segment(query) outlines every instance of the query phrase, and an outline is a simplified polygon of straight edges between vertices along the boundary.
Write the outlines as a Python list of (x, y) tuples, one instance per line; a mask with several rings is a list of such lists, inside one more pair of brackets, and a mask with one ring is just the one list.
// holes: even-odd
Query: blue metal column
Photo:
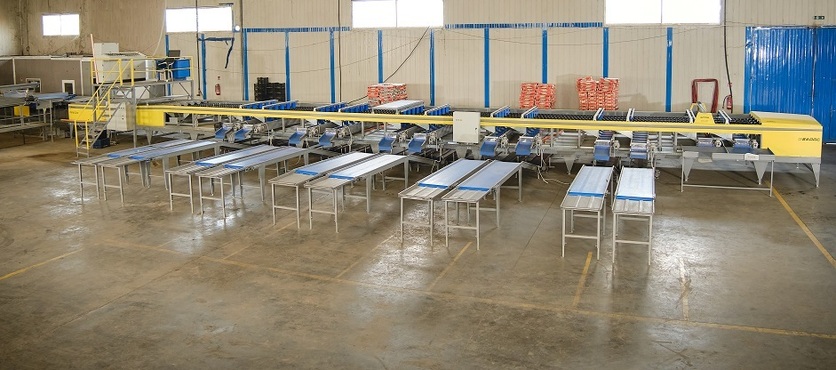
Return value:
[(548, 81), (548, 32), (547, 28), (543, 28), (542, 31), (542, 75), (541, 82), (545, 85)]
[(378, 61), (378, 83), (384, 83), (383, 62), (383, 34), (382, 30), (378, 30), (377, 33)]
[(285, 77), (286, 101), (291, 101), (291, 78), (290, 57), (289, 36), (289, 32), (285, 32)]
[(665, 106), (666, 112), (671, 112), (672, 94), (672, 74), (673, 52), (673, 28), (668, 26), (667, 31), (667, 50), (666, 73), (666, 101)]
[(335, 70), (335, 53), (334, 38), (334, 34), (333, 30), (329, 32), (330, 57), (330, 73), (331, 103), (336, 103), (336, 93)]
[(609, 28), (604, 26), (603, 30), (602, 51), (602, 75), (605, 79), (609, 77), (608, 73), (609, 61)]
[(249, 88), (248, 55), (247, 48), (248, 50), (247, 33), (245, 28), (242, 32), (242, 47), (243, 51), (242, 54), (243, 58), (242, 63), (243, 72), (242, 70), (243, 88), (243, 100), (249, 100)]
[(207, 54), (206, 49), (206, 37), (204, 33), (200, 35), (201, 54), (201, 58), (203, 62), (201, 65), (202, 94), (203, 101), (207, 99), (207, 68), (206, 64), (207, 59), (206, 54)]
[(435, 49), (434, 34), (434, 30), (430, 30), (429, 47), (429, 51), (430, 85), (430, 105), (435, 107)]
[[(166, 34), (165, 37), (165, 56), (168, 57), (170, 52), (170, 38), (168, 34)], [(171, 88), (170, 84), (166, 84), (166, 94), (170, 96), (171, 94)]]
[(490, 107), (490, 45), (490, 33), (489, 28), (485, 27), (484, 30), (484, 105), (486, 108)]

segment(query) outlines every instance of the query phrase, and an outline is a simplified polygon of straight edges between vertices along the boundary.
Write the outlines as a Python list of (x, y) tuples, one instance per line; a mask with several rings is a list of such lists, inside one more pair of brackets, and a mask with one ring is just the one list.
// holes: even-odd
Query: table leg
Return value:
[(275, 184), (271, 184), (271, 210), (272, 214), (273, 224), (275, 226), (277, 219), (276, 221), (275, 192)]
[(475, 210), (476, 208), (476, 228), (477, 248), (477, 252), (480, 248), (480, 205), (479, 207), (480, 202), (478, 201), (477, 200)]
[(444, 206), (444, 216), (445, 238), (445, 247), (449, 247), (449, 234), (448, 217), (447, 212), (448, 214), (448, 203), (450, 202), (444, 201), (443, 200)]

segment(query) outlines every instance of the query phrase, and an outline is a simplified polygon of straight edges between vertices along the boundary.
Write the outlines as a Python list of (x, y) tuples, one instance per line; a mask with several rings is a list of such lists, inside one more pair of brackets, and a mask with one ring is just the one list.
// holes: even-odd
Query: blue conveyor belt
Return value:
[(267, 145), (261, 145), (239, 150), (233, 152), (207, 158), (195, 162), (196, 165), (203, 167), (211, 167), (225, 163), (238, 160), (253, 155), (265, 152), (276, 148), (268, 145)]
[(321, 146), (326, 148), (334, 146), (333, 145), (333, 140), (336, 135), (336, 132), (332, 131), (326, 131), (319, 139), (318, 141)]
[(331, 178), (349, 180), (354, 180), (367, 174), (372, 173), (393, 163), (401, 161), (405, 158), (404, 156), (389, 154), (383, 154), (370, 159), (335, 172), (328, 177)]
[(526, 156), (530, 155), (532, 151), (533, 143), (534, 143), (532, 139), (527, 137), (521, 137), (517, 143), (515, 147), (515, 154), (519, 156)]
[(144, 152), (129, 156), (130, 159), (142, 161), (153, 160), (151, 159), (168, 156), (174, 153), (185, 152), (196, 152), (218, 146), (217, 142), (200, 141), (190, 143), (166, 148), (151, 150), (153, 151)]
[(224, 165), (225, 168), (234, 169), (245, 169), (255, 167), (267, 162), (274, 161), (279, 158), (288, 157), (292, 157), (297, 155), (301, 155), (304, 149), (292, 147), (277, 147), (272, 150), (264, 153), (245, 158), (241, 160), (230, 163)]
[(293, 172), (300, 174), (312, 176), (316, 176), (335, 169), (373, 156), (371, 153), (352, 152), (343, 155), (319, 162), (298, 168)]
[(499, 140), (484, 140), (480, 148), (480, 155), (484, 157), (492, 157), (496, 155), (496, 149), (499, 143)]
[(419, 153), (421, 152), (426, 141), (426, 136), (422, 136), (418, 137), (413, 137), (410, 141), (408, 145), (408, 154), (412, 154)]
[(396, 138), (394, 135), (384, 135), (382, 139), (380, 140), (379, 145), (379, 151), (384, 152), (392, 152), (392, 147), (394, 142)]
[(655, 199), (655, 177), (654, 170), (650, 168), (623, 168), (621, 174), (619, 181), (618, 188), (615, 195), (616, 199), (626, 200), (647, 201), (651, 201)]
[(603, 197), (607, 189), (613, 169), (612, 167), (603, 167), (583, 166), (570, 186), (568, 191), (568, 195), (577, 196)]
[(307, 133), (307, 131), (303, 130), (297, 130), (297, 131), (293, 133), (289, 139), (289, 144), (295, 146), (297, 146), (304, 138)]
[(243, 128), (235, 132), (234, 139), (234, 141), (237, 142), (247, 139), (247, 136), (252, 129), (250, 128)]
[(501, 181), (511, 174), (520, 170), (521, 164), (517, 163), (493, 161), (487, 165), (477, 173), (468, 178), (457, 187), (457, 189), (464, 190), (485, 191), (489, 191), (494, 188), (501, 185)]
[(230, 132), (232, 128), (230, 127), (220, 127), (215, 133), (214, 137), (217, 139), (221, 140), (225, 139), (226, 135)]
[(107, 157), (112, 158), (117, 158), (128, 157), (132, 155), (157, 149), (164, 148), (181, 145), (193, 142), (192, 140), (180, 139), (175, 140), (167, 141), (160, 143), (155, 144), (134, 148), (126, 149), (109, 153), (108, 152)]
[(483, 165), (486, 161), (461, 159), (447, 166), (418, 182), (419, 187), (439, 188), (444, 189), (448, 188), (459, 181), (473, 171)]

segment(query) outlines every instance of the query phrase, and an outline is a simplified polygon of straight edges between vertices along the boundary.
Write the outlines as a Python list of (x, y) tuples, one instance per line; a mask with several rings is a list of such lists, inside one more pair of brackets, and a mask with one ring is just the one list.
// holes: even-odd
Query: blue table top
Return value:
[(247, 148), (224, 154), (203, 159), (194, 163), (203, 167), (212, 167), (221, 164), (241, 159), (253, 155), (265, 152), (277, 148), (269, 145), (261, 145), (253, 147)]
[(211, 141), (197, 141), (181, 145), (166, 148), (156, 149), (151, 151), (143, 152), (128, 157), (131, 159), (145, 161), (171, 155), (175, 153), (187, 152), (195, 152), (216, 146), (219, 143)]
[(349, 180), (354, 180), (359, 177), (373, 173), (392, 164), (405, 159), (405, 157), (400, 155), (384, 154), (362, 162), (340, 170), (330, 175), (329, 178)]
[(225, 168), (234, 169), (244, 169), (260, 165), (272, 161), (279, 160), (282, 158), (288, 158), (300, 155), (306, 150), (294, 147), (274, 147), (272, 150), (240, 160), (230, 163), (224, 165)]
[(312, 176), (316, 176), (335, 169), (370, 157), (374, 155), (370, 153), (354, 152), (346, 154), (301, 167), (295, 170), (295, 173)]
[(501, 185), (501, 181), (511, 174), (518, 171), (522, 164), (517, 163), (493, 161), (478, 172), (468, 178), (457, 187), (457, 189), (464, 190), (489, 191), (495, 187)]
[(568, 195), (578, 196), (603, 197), (606, 192), (613, 171), (613, 167), (583, 166), (570, 186), (568, 190)]
[(623, 168), (621, 174), (617, 190), (615, 195), (616, 199), (644, 201), (651, 201), (655, 199), (655, 171), (650, 168)]
[(440, 188), (445, 189), (450, 187), (476, 169), (483, 165), (486, 161), (460, 159), (418, 182), (419, 187)]
[(126, 149), (109, 153), (107, 155), (108, 157), (113, 158), (120, 158), (133, 155), (140, 153), (145, 152), (156, 149), (169, 147), (181, 145), (188, 143), (193, 142), (192, 140), (178, 139), (140, 147)]

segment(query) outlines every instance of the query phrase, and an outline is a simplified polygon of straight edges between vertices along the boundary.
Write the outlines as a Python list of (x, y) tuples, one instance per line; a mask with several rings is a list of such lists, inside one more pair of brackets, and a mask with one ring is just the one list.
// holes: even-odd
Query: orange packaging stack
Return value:
[(579, 101), (579, 110), (596, 110), (600, 108), (607, 110), (618, 110), (619, 80), (616, 78), (603, 78), (596, 80), (591, 77), (585, 77), (577, 80), (577, 89)]
[(381, 83), (368, 86), (367, 91), (367, 97), (371, 106), (375, 106), (399, 100), (407, 99), (407, 95), (406, 84), (400, 83)]
[(553, 108), (555, 97), (555, 84), (531, 83), (521, 83), (519, 104), (522, 109), (527, 109), (535, 106), (542, 109), (549, 109)]

